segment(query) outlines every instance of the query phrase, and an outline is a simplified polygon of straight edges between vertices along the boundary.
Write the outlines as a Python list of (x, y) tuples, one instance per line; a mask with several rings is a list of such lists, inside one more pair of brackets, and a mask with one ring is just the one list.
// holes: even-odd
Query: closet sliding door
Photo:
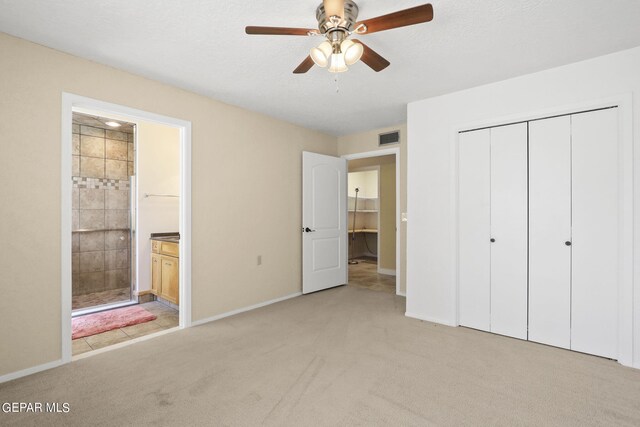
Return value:
[(490, 213), (491, 227), (491, 284), (490, 315), (491, 332), (527, 340), (527, 257), (528, 249), (527, 226), (528, 217), (527, 182), (527, 122), (512, 125), (491, 128), (491, 209)]
[(570, 348), (571, 296), (571, 116), (564, 116), (529, 122), (529, 340), (563, 348)]
[(459, 137), (459, 324), (465, 326), (485, 331), (490, 331), (490, 199), (490, 129), (461, 133)]
[(572, 202), (572, 221), (573, 233), (572, 262), (571, 349), (582, 352), (613, 358), (617, 358), (618, 316), (619, 204), (618, 137), (618, 121), (617, 108), (572, 115), (572, 173), (573, 179)]

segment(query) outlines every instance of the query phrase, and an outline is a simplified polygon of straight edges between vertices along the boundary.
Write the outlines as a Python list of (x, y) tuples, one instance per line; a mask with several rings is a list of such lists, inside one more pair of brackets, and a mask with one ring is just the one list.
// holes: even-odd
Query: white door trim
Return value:
[[(620, 223), (620, 237), (619, 250), (620, 254), (618, 312), (619, 316), (618, 327), (618, 362), (623, 365), (640, 368), (640, 342), (634, 341), (634, 294), (636, 308), (640, 306), (640, 291), (634, 293), (634, 237), (633, 210), (634, 196), (633, 163), (634, 159), (633, 148), (633, 94), (628, 93), (620, 95), (540, 110), (455, 125), (450, 129), (451, 152), (453, 163), (451, 170), (451, 207), (456, 219), (452, 222), (453, 248), (451, 255), (454, 262), (453, 279), (455, 285), (452, 290), (454, 319), (455, 325), (459, 326), (459, 232), (458, 228), (459, 214), (459, 160), (459, 133), (466, 131), (583, 112), (612, 107), (618, 107), (620, 146), (619, 154), (620, 176), (619, 185), (621, 197), (619, 201)], [(640, 324), (640, 312), (638, 315), (637, 323)]]
[(139, 120), (152, 122), (180, 128), (180, 219), (179, 230), (181, 235), (180, 250), (180, 305), (179, 320), (180, 328), (186, 328), (191, 326), (191, 217), (191, 122), (77, 95), (63, 92), (62, 96), (61, 167), (61, 344), (61, 363), (69, 363), (72, 359), (71, 321), (72, 317), (72, 265), (71, 260), (72, 236), (72, 188), (70, 184), (72, 173), (72, 114), (74, 108), (97, 110), (104, 113), (130, 117), (132, 121)]
[(349, 154), (340, 156), (348, 161), (353, 160), (391, 155), (395, 155), (396, 175), (396, 295), (407, 296), (400, 292), (400, 285), (402, 277), (401, 264), (401, 210), (400, 177), (400, 149), (398, 146), (393, 148), (388, 148), (366, 152)]

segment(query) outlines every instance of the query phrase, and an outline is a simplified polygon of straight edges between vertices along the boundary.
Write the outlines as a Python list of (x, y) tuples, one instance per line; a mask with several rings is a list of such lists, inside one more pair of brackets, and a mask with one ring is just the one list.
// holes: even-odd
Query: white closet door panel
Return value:
[(491, 128), (491, 237), (496, 240), (491, 246), (491, 332), (523, 339), (527, 338), (527, 168), (527, 123)]
[(459, 137), (459, 300), (459, 321), (460, 325), (487, 331), (490, 330), (490, 158), (490, 129), (462, 133)]
[(565, 244), (571, 241), (571, 120), (570, 115), (554, 118), (530, 122), (529, 127), (529, 333), (529, 340), (559, 347), (570, 348), (571, 304), (571, 247)]
[(572, 263), (572, 316), (571, 349), (611, 358), (617, 358), (618, 248), (618, 127), (617, 108), (572, 115), (572, 226), (573, 230)]

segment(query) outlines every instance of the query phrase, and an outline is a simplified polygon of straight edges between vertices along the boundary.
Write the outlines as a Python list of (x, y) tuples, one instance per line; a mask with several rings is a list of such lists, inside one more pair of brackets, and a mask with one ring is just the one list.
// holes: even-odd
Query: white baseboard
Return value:
[(380, 274), (396, 276), (396, 270), (388, 269), (378, 268), (377, 272)]
[(417, 314), (408, 312), (406, 312), (405, 315), (407, 317), (414, 318), (420, 320), (426, 321), (428, 322), (440, 324), (453, 327), (457, 327), (457, 325), (451, 322), (442, 320), (443, 319), (438, 319), (427, 316)]
[(2, 383), (37, 373), (43, 371), (51, 369), (62, 365), (63, 363), (62, 359), (58, 360), (39, 365), (11, 373), (0, 376), (0, 383)]
[(191, 326), (196, 326), (211, 322), (245, 312), (249, 311), (283, 301), (303, 295), (300, 291), (295, 293), (282, 297), (260, 303), (250, 306), (234, 310), (214, 316), (192, 322)]
[(396, 295), (399, 296), (407, 298), (406, 297), (406, 293), (400, 292), (396, 292)]

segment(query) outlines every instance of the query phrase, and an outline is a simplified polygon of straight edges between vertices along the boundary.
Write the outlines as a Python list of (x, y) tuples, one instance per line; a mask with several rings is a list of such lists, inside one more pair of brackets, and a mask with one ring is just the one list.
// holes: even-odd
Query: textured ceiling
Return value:
[[(352, 67), (349, 72), (338, 75), (338, 93), (333, 75), (316, 66), (306, 75), (293, 75), (292, 71), (320, 41), (318, 37), (246, 36), (243, 29), (247, 25), (297, 26), (312, 28), (316, 27), (315, 12), (319, 0), (253, 0), (249, 1), (193, 0), (64, 0), (0, 0), (0, 31), (66, 52), (184, 88), (232, 104), (335, 135), (341, 135), (400, 123), (406, 120), (406, 103), (413, 101), (574, 62), (640, 45), (640, 0), (432, 0), (435, 18), (431, 23), (387, 31), (361, 37), (368, 45), (390, 60), (392, 66), (377, 74), (360, 62)], [(364, 19), (423, 4), (423, 0), (359, 0), (360, 18)]]

